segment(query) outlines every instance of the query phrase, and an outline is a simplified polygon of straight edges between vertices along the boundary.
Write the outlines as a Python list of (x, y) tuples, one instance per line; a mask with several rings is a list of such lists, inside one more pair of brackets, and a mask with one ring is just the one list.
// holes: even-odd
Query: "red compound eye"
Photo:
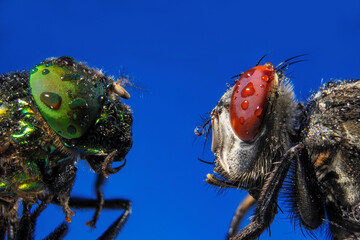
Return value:
[(270, 94), (275, 76), (275, 71), (271, 63), (267, 63), (264, 65), (255, 67), (245, 72), (239, 79), (234, 87), (230, 105), (230, 119), (233, 130), (240, 139), (244, 141), (252, 140), (256, 135), (263, 120), (268, 102), (268, 98)]

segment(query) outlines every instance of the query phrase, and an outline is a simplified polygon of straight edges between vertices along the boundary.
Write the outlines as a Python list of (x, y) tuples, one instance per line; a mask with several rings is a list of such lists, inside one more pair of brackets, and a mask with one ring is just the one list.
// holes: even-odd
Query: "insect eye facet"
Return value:
[(243, 73), (235, 85), (233, 91), (229, 108), (230, 114), (230, 120), (232, 128), (239, 138), (244, 141), (249, 141), (253, 139), (258, 132), (266, 111), (269, 96), (272, 89), (276, 73), (271, 63), (267, 63), (264, 65), (255, 67)]
[(61, 136), (68, 139), (79, 138), (86, 132), (100, 114), (101, 108), (101, 98), (104, 94), (104, 87), (102, 83), (90, 75), (83, 72), (77, 72), (71, 68), (58, 66), (54, 63), (50, 64), (49, 63), (36, 66), (30, 72), (30, 83), (31, 93), (41, 114), (51, 128)]

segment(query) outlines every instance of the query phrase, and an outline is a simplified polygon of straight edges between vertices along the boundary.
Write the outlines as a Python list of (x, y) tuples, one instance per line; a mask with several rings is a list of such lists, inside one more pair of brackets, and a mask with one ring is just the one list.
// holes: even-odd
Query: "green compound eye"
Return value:
[(101, 108), (100, 100), (104, 94), (104, 88), (102, 83), (93, 79), (84, 73), (78, 73), (71, 69), (65, 67), (61, 67), (53, 64), (44, 64), (37, 66), (30, 71), (30, 83), (31, 93), (40, 112), (51, 128), (61, 136), (68, 139), (78, 138), (84, 135), (100, 114)]

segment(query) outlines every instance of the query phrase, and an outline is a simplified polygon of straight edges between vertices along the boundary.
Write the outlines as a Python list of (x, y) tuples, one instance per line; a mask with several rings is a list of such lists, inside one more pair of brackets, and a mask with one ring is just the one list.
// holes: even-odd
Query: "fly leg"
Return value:
[(287, 175), (290, 166), (292, 161), (303, 148), (303, 144), (301, 143), (291, 148), (290, 148), (282, 158), (280, 162), (277, 164), (264, 185), (259, 197), (254, 216), (250, 224), (247, 226), (231, 240), (251, 240), (256, 239), (269, 227), (275, 216), (277, 211), (277, 200), (280, 190)]
[[(114, 239), (119, 233), (122, 229), (128, 219), (131, 212), (131, 201), (124, 199), (104, 199), (101, 209), (122, 210), (123, 208), (124, 212), (113, 222), (113, 224), (97, 239), (102, 240)], [(99, 209), (99, 201), (94, 199), (79, 198), (75, 197), (71, 197), (69, 201), (69, 206), (73, 208), (86, 209)], [(96, 217), (97, 213), (93, 216)]]
[(235, 236), (238, 230), (239, 225), (245, 215), (251, 207), (255, 204), (256, 200), (250, 195), (248, 195), (239, 205), (237, 208), (232, 220), (227, 237), (227, 239), (228, 239)]

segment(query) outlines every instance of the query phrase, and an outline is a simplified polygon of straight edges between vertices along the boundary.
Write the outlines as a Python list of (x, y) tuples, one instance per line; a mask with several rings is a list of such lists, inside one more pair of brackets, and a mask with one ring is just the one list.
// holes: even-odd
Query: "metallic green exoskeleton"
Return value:
[(85, 159), (94, 171), (107, 177), (121, 169), (123, 165), (113, 168), (111, 163), (124, 161), (126, 155), (132, 146), (132, 133), (131, 129), (133, 120), (130, 108), (121, 101), (119, 97), (128, 99), (129, 95), (121, 85), (121, 80), (117, 81), (97, 70), (89, 67), (85, 63), (77, 62), (69, 57), (49, 58), (28, 71), (14, 72), (0, 75), (0, 225), (6, 226), (0, 229), (0, 239), (4, 238), (7, 231), (8, 239), (12, 239), (16, 235), (15, 231), (18, 226), (18, 206), (20, 199), (29, 204), (35, 204), (38, 200), (51, 199), (56, 199), (62, 207), (68, 222), (73, 214), (68, 203), (76, 172), (76, 162), (80, 159)]

